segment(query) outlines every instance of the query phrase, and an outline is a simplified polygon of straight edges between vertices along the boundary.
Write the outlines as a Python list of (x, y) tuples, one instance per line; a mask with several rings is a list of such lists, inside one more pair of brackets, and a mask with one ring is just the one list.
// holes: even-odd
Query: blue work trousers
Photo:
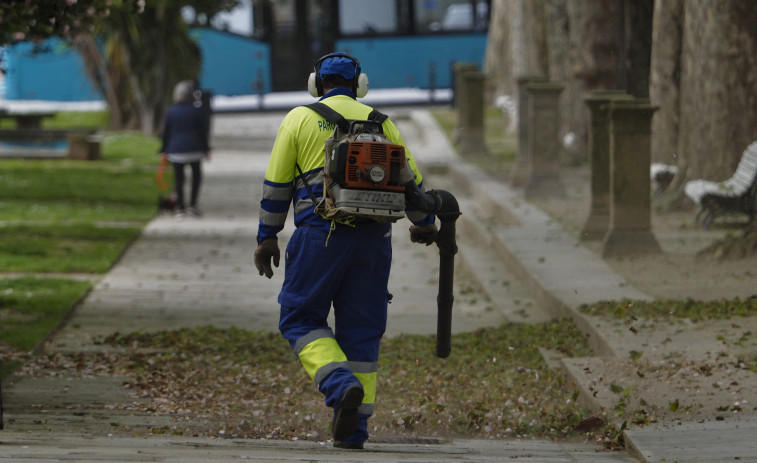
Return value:
[[(386, 329), (388, 300), (388, 281), (392, 258), (391, 237), (391, 223), (373, 223), (354, 227), (339, 225), (330, 232), (307, 226), (298, 227), (288, 243), (285, 258), (285, 277), (279, 300), (281, 305), (280, 330), (324, 395), (327, 407), (339, 407), (346, 388), (361, 382), (365, 392), (363, 404), (358, 411), (361, 416), (359, 430), (353, 440), (362, 441), (367, 438), (367, 418), (372, 412), (375, 399), (376, 375), (380, 341)], [(335, 328), (329, 327), (327, 319), (333, 303)]]

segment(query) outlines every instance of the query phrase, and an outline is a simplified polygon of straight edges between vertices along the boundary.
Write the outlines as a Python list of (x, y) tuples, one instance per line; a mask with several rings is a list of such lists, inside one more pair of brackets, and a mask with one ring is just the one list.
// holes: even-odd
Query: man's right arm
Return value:
[(290, 131), (286, 127), (287, 118), (286, 117), (277, 135), (264, 179), (262, 196), (260, 204), (259, 223), (257, 238), (258, 245), (254, 254), (254, 263), (260, 275), (264, 275), (270, 279), (273, 275), (272, 264), (278, 268), (280, 257), (280, 253), (277, 240), (277, 234), (283, 229), (293, 194), (294, 176), (293, 171), (296, 158), (296, 145)]
[(274, 238), (283, 229), (293, 196), (294, 174), (294, 168), (297, 148), (290, 131), (285, 126), (286, 118), (277, 135), (264, 179), (262, 198), (260, 203), (259, 224), (257, 242), (260, 243), (265, 240)]

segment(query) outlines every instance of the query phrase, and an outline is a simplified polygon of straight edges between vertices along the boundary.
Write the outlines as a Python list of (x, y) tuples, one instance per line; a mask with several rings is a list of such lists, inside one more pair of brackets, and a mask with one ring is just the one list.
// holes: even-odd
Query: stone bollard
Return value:
[(530, 82), (526, 87), (528, 94), (528, 150), (530, 170), (530, 178), (525, 187), (525, 195), (527, 199), (542, 197), (558, 196), (564, 194), (564, 189), (559, 179), (559, 157), (560, 149), (559, 128), (560, 124), (559, 105), (559, 97), (564, 87), (562, 84), (554, 82)]
[(610, 122), (610, 222), (609, 229), (603, 243), (602, 257), (618, 257), (642, 253), (661, 252), (659, 244), (651, 231), (650, 165), (651, 159), (651, 119), (657, 107), (651, 105), (649, 99), (616, 99), (608, 102)]
[(457, 111), (458, 119), (456, 140), (460, 151), (467, 154), (480, 156), (488, 154), (484, 139), (484, 90), (485, 76), (479, 72), (465, 72), (460, 76), (462, 81), (460, 86), (459, 103)]
[(463, 75), (468, 72), (479, 72), (479, 66), (473, 63), (459, 62), (454, 62), (452, 68), (453, 90), (453, 107), (458, 108), (460, 104), (459, 96), (461, 92), (462, 78)]
[(517, 116), (518, 120), (517, 125), (517, 148), (516, 161), (511, 171), (509, 178), (510, 185), (514, 187), (522, 187), (526, 185), (530, 178), (530, 158), (528, 142), (528, 98), (527, 85), (532, 82), (543, 82), (547, 81), (547, 77), (540, 75), (527, 75), (518, 77), (517, 82)]
[(618, 91), (593, 91), (583, 100), (590, 110), (589, 151), (590, 182), (591, 202), (589, 215), (580, 234), (580, 240), (600, 240), (604, 238), (609, 227), (610, 215), (610, 133), (609, 102), (614, 99), (632, 97), (619, 89)]
[(68, 151), (68, 158), (74, 160), (101, 160), (102, 156), (101, 152), (102, 136), (97, 134), (93, 134), (81, 132), (75, 132), (68, 134), (67, 141), (69, 146)]

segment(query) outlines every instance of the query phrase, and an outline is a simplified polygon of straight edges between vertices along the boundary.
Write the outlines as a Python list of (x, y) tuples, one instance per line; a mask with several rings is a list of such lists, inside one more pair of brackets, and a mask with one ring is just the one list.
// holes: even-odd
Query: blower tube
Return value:
[(424, 193), (413, 181), (409, 181), (405, 186), (406, 201), (413, 206), (425, 212), (435, 214), (441, 223), (435, 241), (439, 249), (440, 257), (439, 280), (439, 291), (437, 297), (437, 306), (438, 310), (437, 329), (436, 356), (440, 358), (448, 358), (451, 352), (451, 330), (452, 308), (454, 300), (453, 292), (454, 274), (454, 257), (457, 252), (455, 223), (461, 213), (456, 198), (449, 192), (442, 190), (432, 190)]

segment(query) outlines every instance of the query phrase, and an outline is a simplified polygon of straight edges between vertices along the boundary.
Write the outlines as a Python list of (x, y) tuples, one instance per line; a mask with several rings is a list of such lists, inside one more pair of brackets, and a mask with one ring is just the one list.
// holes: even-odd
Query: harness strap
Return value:
[(367, 119), (373, 121), (381, 123), (383, 125), (384, 121), (388, 119), (388, 115), (382, 113), (375, 109), (373, 109), (369, 115)]
[(307, 182), (307, 180), (301, 168), (298, 163), (294, 163), (296, 167), (299, 172), (299, 176), (305, 187), (310, 197), (313, 202), (314, 206), (318, 204), (318, 202), (312, 190)]
[(349, 130), (349, 122), (339, 113), (323, 103), (319, 102), (316, 102), (305, 106), (314, 111), (323, 117), (328, 121), (338, 126), (340, 131), (346, 134)]
[[(349, 133), (349, 121), (346, 119), (339, 113), (327, 105), (321, 102), (316, 102), (305, 106), (306, 107), (314, 111), (323, 117), (328, 121), (338, 126), (342, 133)], [(368, 117), (368, 120), (380, 123), (381, 124), (388, 119), (389, 116), (373, 108)]]

